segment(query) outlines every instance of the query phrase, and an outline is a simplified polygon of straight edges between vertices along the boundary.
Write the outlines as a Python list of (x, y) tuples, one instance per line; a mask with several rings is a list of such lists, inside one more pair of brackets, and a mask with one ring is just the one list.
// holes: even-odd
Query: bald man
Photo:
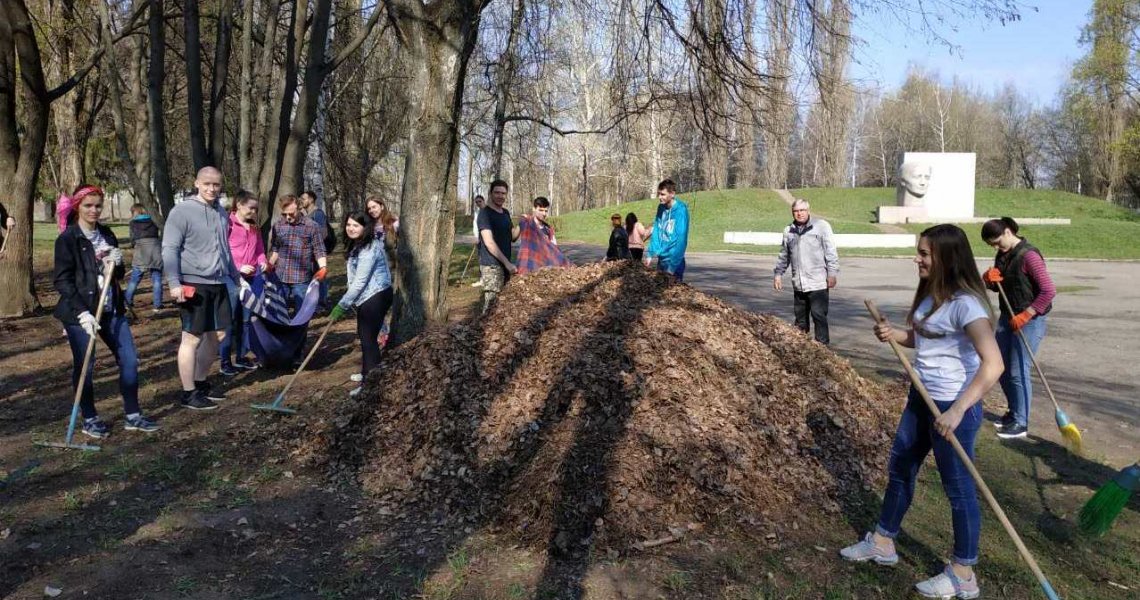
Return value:
[(228, 241), (228, 214), (219, 201), (222, 188), (222, 173), (213, 167), (204, 167), (197, 173), (195, 184), (198, 193), (175, 206), (168, 215), (165, 223), (162, 246), (163, 263), (171, 295), (180, 308), (182, 331), (177, 363), (183, 391), (181, 402), (183, 407), (195, 410), (211, 410), (217, 408), (216, 400), (224, 400), (226, 396), (219, 390), (212, 390), (207, 380), (209, 369), (218, 353), (218, 344), (230, 326), (232, 317), (226, 283), (227, 279), (238, 284), (242, 281), (234, 265)]

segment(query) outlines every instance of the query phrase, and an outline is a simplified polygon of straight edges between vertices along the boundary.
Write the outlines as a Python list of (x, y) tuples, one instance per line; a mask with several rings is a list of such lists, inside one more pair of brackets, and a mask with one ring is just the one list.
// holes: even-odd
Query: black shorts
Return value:
[(186, 284), (193, 286), (195, 290), (193, 297), (179, 305), (182, 326), (182, 330), (196, 336), (201, 336), (204, 332), (226, 331), (230, 328), (232, 320), (231, 308), (227, 289), (224, 284)]

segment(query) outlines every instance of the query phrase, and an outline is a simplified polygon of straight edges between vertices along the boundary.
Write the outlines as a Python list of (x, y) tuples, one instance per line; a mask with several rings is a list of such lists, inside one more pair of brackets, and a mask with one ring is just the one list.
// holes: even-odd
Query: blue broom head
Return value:
[(1130, 492), (1135, 492), (1140, 485), (1140, 462), (1123, 470), (1114, 478), (1114, 482), (1122, 488)]
[(1055, 418), (1058, 428), (1063, 428), (1069, 426), (1070, 422), (1068, 417), (1066, 413), (1059, 409), (1055, 410)]

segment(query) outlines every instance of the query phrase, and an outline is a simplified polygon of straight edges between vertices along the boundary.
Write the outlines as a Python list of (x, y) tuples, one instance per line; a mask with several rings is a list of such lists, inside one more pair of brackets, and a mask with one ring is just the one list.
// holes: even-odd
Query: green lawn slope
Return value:
[[(976, 193), (975, 215), (979, 217), (1009, 216), (1014, 218), (1039, 217), (1070, 218), (1072, 225), (1025, 225), (1020, 231), (1049, 257), (1115, 259), (1140, 259), (1140, 214), (1095, 199), (1066, 192), (1047, 190), (978, 189)], [(813, 213), (831, 219), (872, 224), (878, 206), (893, 205), (895, 196), (893, 188), (857, 188), (853, 189), (811, 188), (792, 191), (794, 195), (809, 200)], [(964, 224), (964, 228), (970, 236), (974, 251), (978, 256), (990, 256), (993, 251), (979, 238), (980, 224)], [(914, 224), (902, 226), (909, 231), (919, 233), (929, 225)]]
[[(678, 194), (690, 207), (692, 223), (690, 233), (689, 250), (695, 252), (734, 251), (770, 253), (777, 251), (777, 246), (756, 246), (723, 244), (724, 231), (745, 231), (766, 232), (781, 231), (791, 220), (790, 207), (773, 192), (765, 189), (737, 189)], [(553, 219), (559, 240), (584, 242), (603, 246), (607, 245), (610, 231), (610, 215), (616, 212), (625, 215), (631, 211), (648, 226), (655, 216), (658, 200), (652, 199), (561, 215)], [(876, 233), (878, 228), (868, 222), (851, 219), (836, 219), (831, 222), (838, 233)]]

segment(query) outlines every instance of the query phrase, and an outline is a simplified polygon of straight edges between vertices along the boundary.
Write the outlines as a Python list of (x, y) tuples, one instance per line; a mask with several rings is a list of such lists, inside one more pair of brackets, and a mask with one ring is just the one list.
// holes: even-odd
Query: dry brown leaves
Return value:
[(511, 282), (489, 315), (427, 333), (389, 354), (362, 394), (335, 408), (337, 416), (319, 435), (320, 458), (338, 474), (354, 477), (386, 512), (433, 514), (441, 524), (479, 522), (512, 532), (523, 540), (571, 551), (593, 545), (621, 548), (695, 524), (731, 519), (757, 523), (835, 511), (880, 482), (899, 399), (856, 373), (847, 362), (777, 318), (747, 313), (634, 264), (609, 264), (541, 271)]

